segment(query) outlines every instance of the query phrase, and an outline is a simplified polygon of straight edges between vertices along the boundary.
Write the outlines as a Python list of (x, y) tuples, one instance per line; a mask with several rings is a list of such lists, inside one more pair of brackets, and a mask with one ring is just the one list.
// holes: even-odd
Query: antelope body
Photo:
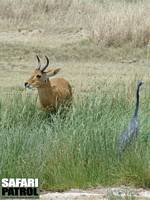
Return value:
[(38, 56), (36, 56), (38, 61), (38, 67), (33, 71), (32, 75), (28, 81), (24, 83), (26, 88), (30, 88), (34, 87), (37, 88), (38, 92), (38, 98), (39, 96), (38, 102), (39, 106), (44, 109), (57, 110), (60, 105), (67, 106), (69, 105), (72, 99), (72, 90), (71, 86), (68, 81), (63, 78), (54, 78), (50, 80), (49, 81), (49, 77), (52, 77), (56, 75), (60, 70), (60, 68), (50, 68), (49, 70), (45, 71), (47, 68), (49, 64), (49, 60), (47, 56), (45, 56), (47, 61), (46, 65), (42, 69), (40, 59)]

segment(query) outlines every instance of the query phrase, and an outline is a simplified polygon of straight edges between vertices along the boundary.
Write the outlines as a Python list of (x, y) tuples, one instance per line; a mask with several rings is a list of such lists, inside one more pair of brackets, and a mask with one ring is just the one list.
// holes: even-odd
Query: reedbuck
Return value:
[(53, 111), (56, 111), (60, 105), (65, 106), (69, 106), (71, 102), (72, 98), (72, 89), (68, 81), (62, 78), (54, 78), (50, 80), (49, 81), (49, 77), (52, 77), (56, 75), (60, 70), (60, 68), (51, 68), (46, 71), (45, 71), (47, 68), (49, 64), (49, 60), (47, 56), (45, 56), (47, 62), (45, 66), (43, 67), (41, 66), (41, 62), (39, 57), (37, 55), (36, 57), (38, 61), (38, 67), (34, 70), (30, 79), (26, 82), (25, 83), (25, 88), (33, 88), (31, 87), (37, 88), (38, 92), (38, 105), (43, 109), (49, 109)]

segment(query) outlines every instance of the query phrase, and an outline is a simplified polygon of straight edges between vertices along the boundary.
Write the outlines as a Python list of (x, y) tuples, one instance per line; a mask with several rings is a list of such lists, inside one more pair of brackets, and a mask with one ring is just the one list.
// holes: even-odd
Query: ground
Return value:
[(81, 200), (112, 200), (116, 199), (120, 200), (127, 199), (135, 199), (146, 200), (150, 199), (150, 190), (136, 189), (124, 187), (119, 187), (121, 188), (100, 188), (84, 190), (71, 190), (64, 193), (49, 193), (42, 195), (41, 196), (41, 200)]
[[(74, 88), (80, 91), (88, 90), (96, 82), (98, 86), (101, 82), (105, 82), (108, 86), (116, 82), (125, 82), (128, 87), (134, 79), (142, 79), (146, 82), (149, 78), (149, 60), (144, 60), (136, 61), (133, 57), (133, 59), (126, 60), (120, 59), (120, 61), (116, 62), (108, 60), (98, 59), (93, 60), (71, 59), (68, 51), (64, 56), (64, 61), (63, 58), (63, 54), (66, 50), (67, 46), (87, 39), (86, 36), (79, 33), (75, 34), (47, 35), (37, 30), (31, 32), (27, 31), (21, 32), (0, 32), (0, 45), (1, 43), (0, 52), (0, 66), (3, 72), (0, 76), (0, 88), (15, 87), (23, 87), (24, 81), (29, 78), (30, 75), (37, 65), (36, 54), (40, 55), (43, 59), (43, 63), (45, 62), (44, 55), (48, 55), (50, 58), (50, 66), (57, 66), (62, 68), (61, 72), (58, 76), (63, 76), (70, 81), (71, 81)], [(60, 50), (60, 55), (59, 59), (57, 59), (57, 49)], [(77, 51), (81, 51), (78, 48)], [(91, 53), (89, 52), (89, 58)], [(65, 47), (65, 49), (61, 49)]]

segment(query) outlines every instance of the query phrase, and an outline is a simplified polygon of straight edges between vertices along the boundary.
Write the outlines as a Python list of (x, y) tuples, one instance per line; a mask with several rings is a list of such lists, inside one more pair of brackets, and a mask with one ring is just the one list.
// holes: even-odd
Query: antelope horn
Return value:
[(37, 69), (40, 70), (41, 66), (41, 64), (40, 59), (38, 55), (36, 55), (36, 57), (38, 61), (38, 65)]
[(40, 71), (44, 72), (46, 68), (47, 68), (49, 64), (49, 60), (47, 56), (45, 56), (47, 62), (45, 66), (46, 67), (42, 67), (44, 68)]

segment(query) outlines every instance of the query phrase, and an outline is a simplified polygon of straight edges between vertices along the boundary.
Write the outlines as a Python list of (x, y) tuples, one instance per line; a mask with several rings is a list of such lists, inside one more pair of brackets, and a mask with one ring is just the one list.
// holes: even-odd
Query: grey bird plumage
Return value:
[(121, 154), (125, 149), (136, 137), (138, 133), (138, 120), (139, 104), (139, 92), (140, 88), (143, 83), (143, 81), (138, 81), (137, 85), (136, 94), (136, 101), (135, 110), (131, 119), (129, 123), (127, 128), (123, 131), (119, 137), (118, 144), (118, 152), (120, 156)]

